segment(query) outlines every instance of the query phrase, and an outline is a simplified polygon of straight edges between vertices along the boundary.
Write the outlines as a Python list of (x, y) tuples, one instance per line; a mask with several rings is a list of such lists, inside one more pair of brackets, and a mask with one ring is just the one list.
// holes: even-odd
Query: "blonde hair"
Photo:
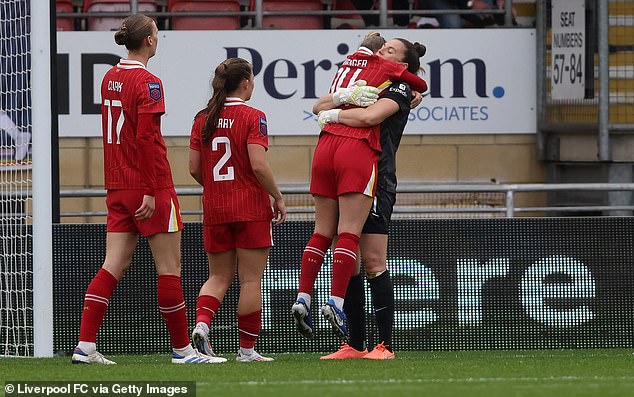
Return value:
[(364, 38), (360, 45), (369, 49), (373, 52), (377, 52), (378, 50), (382, 48), (386, 41), (380, 34), (379, 32), (371, 32)]

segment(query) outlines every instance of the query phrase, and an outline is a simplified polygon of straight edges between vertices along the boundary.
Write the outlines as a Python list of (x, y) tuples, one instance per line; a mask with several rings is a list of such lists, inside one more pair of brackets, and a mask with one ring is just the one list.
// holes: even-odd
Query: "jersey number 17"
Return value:
[(104, 99), (104, 105), (107, 109), (107, 143), (112, 145), (112, 137), (113, 121), (116, 119), (115, 131), (116, 135), (116, 144), (120, 144), (120, 136), (123, 125), (125, 121), (124, 113), (122, 107), (122, 102), (119, 100), (114, 100)]

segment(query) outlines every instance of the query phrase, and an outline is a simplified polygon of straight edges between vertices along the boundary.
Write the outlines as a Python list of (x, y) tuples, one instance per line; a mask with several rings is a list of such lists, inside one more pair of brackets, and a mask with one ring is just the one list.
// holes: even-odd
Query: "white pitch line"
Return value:
[(555, 377), (501, 377), (459, 378), (397, 379), (376, 379), (354, 380), (339, 379), (331, 380), (321, 380), (273, 381), (248, 381), (232, 383), (233, 382), (197, 382), (197, 385), (207, 385), (212, 386), (238, 384), (244, 386), (276, 386), (299, 385), (346, 385), (369, 384), (402, 384), (449, 383), (497, 383), (520, 382), (544, 382), (597, 381), (604, 382), (627, 381), (634, 381), (634, 376), (611, 377), (609, 376), (591, 376), (587, 377), (579, 376), (559, 376)]

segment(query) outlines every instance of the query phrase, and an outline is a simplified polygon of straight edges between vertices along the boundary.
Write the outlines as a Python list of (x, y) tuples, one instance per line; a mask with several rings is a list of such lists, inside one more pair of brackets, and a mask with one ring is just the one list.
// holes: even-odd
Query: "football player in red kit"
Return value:
[(150, 246), (158, 275), (157, 293), (159, 309), (168, 329), (173, 350), (172, 363), (220, 363), (227, 359), (207, 356), (199, 353), (191, 346), (188, 333), (185, 305), (181, 284), (180, 232), (183, 226), (166, 153), (166, 147), (160, 131), (160, 117), (165, 112), (163, 83), (146, 69), (148, 60), (155, 55), (158, 43), (158, 30), (154, 21), (145, 15), (137, 14), (125, 19), (115, 35), (115, 43), (126, 46), (130, 55), (108, 71), (102, 80), (102, 121), (107, 218), (106, 255), (103, 266), (93, 278), (86, 291), (78, 344), (71, 361), (78, 364), (116, 364), (96, 351), (96, 337), (114, 289), (129, 267), (140, 234), (146, 237)]
[[(326, 119), (313, 158), (310, 190), (315, 200), (315, 229), (303, 253), (297, 299), (291, 309), (298, 331), (310, 339), (313, 335), (312, 323), (310, 311), (312, 290), (326, 251), (329, 247), (334, 236), (338, 235), (333, 254), (331, 293), (326, 304), (322, 306), (321, 313), (331, 324), (335, 333), (345, 341), (348, 337), (345, 314), (343, 310), (344, 300), (349, 281), (355, 268), (360, 235), (373, 202), (377, 180), (377, 160), (381, 150), (379, 125), (353, 127)], [(359, 49), (345, 60), (334, 77), (330, 92), (344, 109), (359, 105), (356, 100), (363, 100), (363, 95), (355, 96), (362, 84), (377, 87), (379, 92), (390, 84), (391, 80), (408, 82), (415, 91), (423, 92), (427, 90), (426, 82), (408, 71), (405, 65), (387, 60), (375, 55), (373, 50), (364, 45), (365, 41), (372, 42), (375, 37), (370, 34)], [(334, 118), (337, 113), (331, 113)]]
[[(378, 176), (377, 191), (372, 208), (364, 226), (359, 245), (359, 249), (370, 288), (374, 310), (374, 317), (378, 330), (380, 343), (369, 353), (365, 347), (366, 330), (363, 276), (360, 272), (360, 261), (358, 260), (345, 297), (344, 311), (348, 319), (349, 344), (344, 343), (338, 351), (321, 357), (321, 359), (351, 359), (355, 358), (376, 359), (391, 359), (395, 357), (392, 346), (392, 331), (394, 320), (394, 294), (392, 282), (386, 265), (388, 240), (388, 231), (394, 203), (396, 202), (396, 154), (410, 113), (410, 109), (418, 105), (423, 97), (418, 93), (413, 93), (408, 84), (401, 82), (395, 82), (382, 92), (377, 102), (366, 108), (360, 107), (343, 110), (335, 108), (332, 96), (324, 96), (313, 106), (313, 111), (319, 114), (319, 122), (323, 123), (325, 119), (334, 119), (329, 113), (335, 113), (338, 122), (352, 126), (380, 125), (381, 133), (381, 154), (378, 161)], [(377, 53), (383, 58), (407, 64), (409, 71), (416, 72), (420, 66), (420, 59), (426, 52), (425, 46), (397, 38), (387, 41)]]
[(240, 287), (238, 307), (239, 350), (236, 359), (240, 362), (256, 362), (273, 361), (271, 357), (264, 357), (254, 350), (255, 344), (261, 328), (261, 283), (272, 241), (272, 219), (276, 218), (278, 224), (284, 221), (286, 216), (286, 206), (266, 158), (268, 143), (267, 119), (264, 113), (245, 104), (251, 97), (254, 87), (254, 77), (251, 64), (241, 58), (229, 58), (216, 67), (212, 83), (213, 95), (206, 108), (198, 113), (193, 124), (190, 145), (190, 172), (197, 182), (203, 185), (204, 245), (209, 261), (209, 278), (200, 289), (196, 312), (196, 326), (191, 337), (197, 349), (209, 355), (214, 355), (208, 337), (210, 325), (237, 271)]

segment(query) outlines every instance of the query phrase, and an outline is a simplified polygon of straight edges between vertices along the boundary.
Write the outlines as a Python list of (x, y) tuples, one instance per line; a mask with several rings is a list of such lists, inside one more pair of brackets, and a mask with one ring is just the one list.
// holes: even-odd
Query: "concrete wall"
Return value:
[[(437, 183), (538, 183), (546, 181), (546, 166), (538, 160), (534, 135), (480, 135), (459, 135), (404, 136), (397, 156), (398, 176), (400, 182)], [(60, 184), (62, 189), (93, 188), (103, 187), (103, 154), (101, 138), (65, 138), (60, 140)], [(310, 176), (310, 165), (317, 138), (300, 136), (290, 137), (270, 137), (269, 161), (279, 183), (308, 183)], [(197, 186), (188, 173), (188, 138), (166, 138), (174, 181), (177, 186)], [(94, 211), (105, 211), (104, 198), (76, 198), (62, 200), (61, 212)], [(180, 197), (181, 210), (193, 210), (201, 208), (199, 197)], [(529, 203), (540, 205), (545, 203), (545, 196), (537, 194), (518, 198), (517, 206), (522, 206)], [(63, 223), (104, 222), (104, 217), (91, 217), (69, 218), (65, 216)], [(187, 221), (199, 220), (199, 216), (184, 216)]]

